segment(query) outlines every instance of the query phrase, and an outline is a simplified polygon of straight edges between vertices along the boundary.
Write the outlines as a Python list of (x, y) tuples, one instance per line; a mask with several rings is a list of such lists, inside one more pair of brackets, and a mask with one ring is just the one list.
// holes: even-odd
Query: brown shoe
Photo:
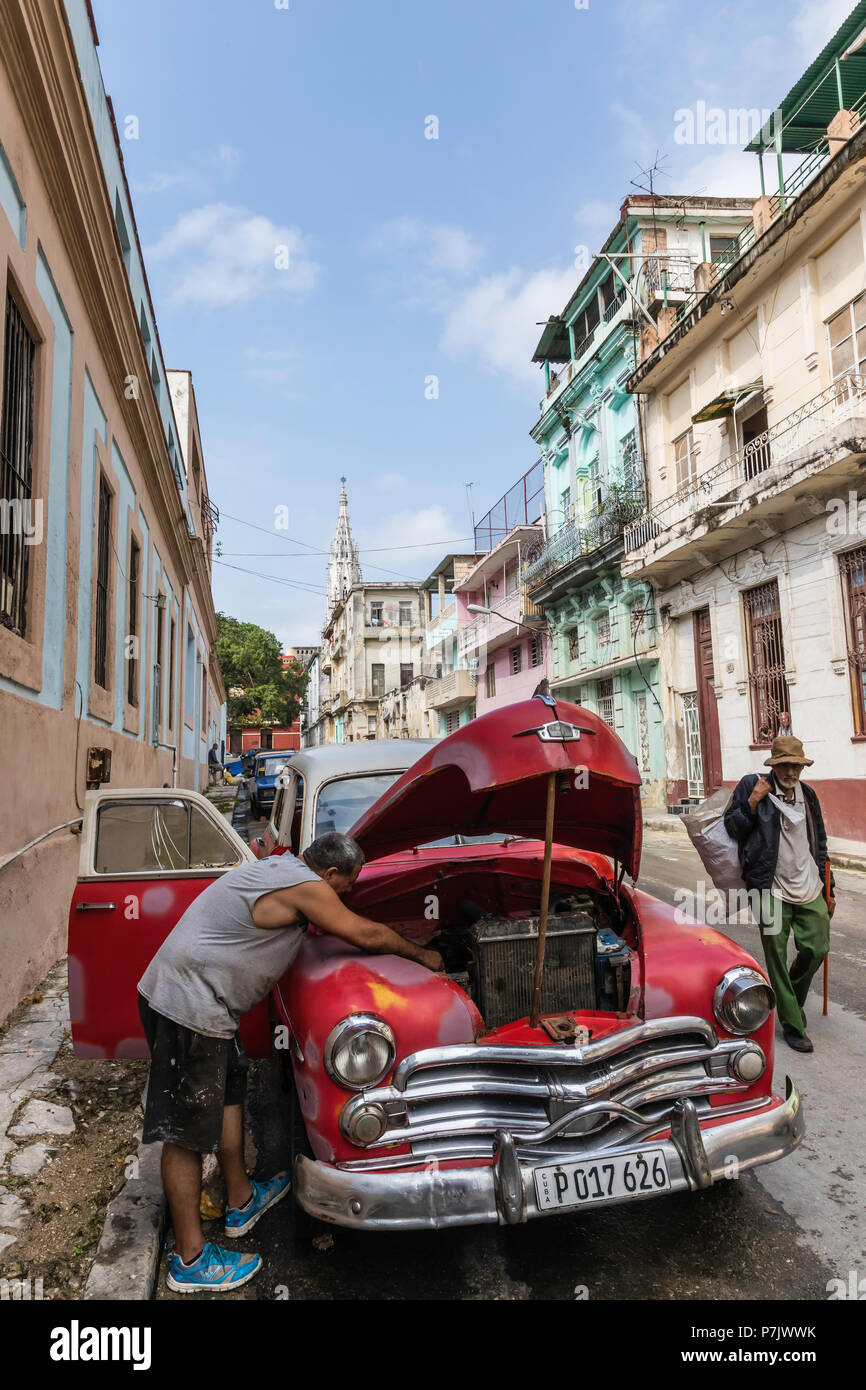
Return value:
[(783, 1028), (783, 1035), (786, 1042), (793, 1050), (803, 1053), (812, 1053), (814, 1049), (812, 1042), (805, 1032), (801, 1033), (786, 1024)]

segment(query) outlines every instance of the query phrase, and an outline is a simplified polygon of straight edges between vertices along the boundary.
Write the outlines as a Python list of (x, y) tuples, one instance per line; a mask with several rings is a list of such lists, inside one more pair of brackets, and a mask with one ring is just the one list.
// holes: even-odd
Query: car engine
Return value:
[[(541, 1014), (552, 1015), (583, 1010), (624, 1011), (629, 997), (632, 951), (611, 925), (593, 895), (587, 892), (551, 899), (547, 925), (544, 972), (541, 995)], [(443, 930), (429, 945), (441, 953), (449, 976), (470, 994), (489, 1028), (495, 1028), (530, 1014), (539, 931), (539, 916), (490, 916), (467, 899), (457, 905), (461, 923)]]

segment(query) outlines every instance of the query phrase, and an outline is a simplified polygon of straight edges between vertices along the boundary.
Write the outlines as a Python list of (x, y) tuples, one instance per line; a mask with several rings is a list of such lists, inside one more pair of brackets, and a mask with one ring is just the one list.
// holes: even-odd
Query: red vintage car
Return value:
[[(368, 858), (348, 905), (441, 952), (448, 972), (438, 976), (400, 957), (367, 955), (330, 936), (310, 932), (270, 1003), (278, 1042), (287, 1045), (310, 1152), (295, 1159), (295, 1197), (307, 1212), (328, 1222), (367, 1229), (411, 1229), (486, 1222), (518, 1223), (532, 1217), (697, 1188), (790, 1153), (803, 1136), (800, 1096), (789, 1079), (784, 1098), (773, 1093), (774, 996), (758, 963), (732, 940), (627, 884), (638, 875), (641, 843), (640, 778), (634, 759), (610, 728), (588, 710), (539, 696), (478, 718), (431, 747), (351, 827)], [(188, 902), (213, 876), (220, 847), (192, 829), (196, 793), (100, 793), (88, 800), (81, 878), (70, 917), (70, 974), (74, 1038), (78, 1055), (142, 1055), (134, 986), (153, 951)], [(136, 842), (132, 807), (151, 847), (136, 873), (118, 871), (116, 846)], [(268, 1055), (272, 1040), (264, 1004), (243, 1021), (250, 1055)], [(165, 867), (166, 827), (152, 823), (159, 795), (176, 806), (174, 866)], [(249, 849), (207, 809), (239, 862)], [(121, 899), (137, 914), (130, 938)], [(124, 949), (105, 947), (112, 926)]]

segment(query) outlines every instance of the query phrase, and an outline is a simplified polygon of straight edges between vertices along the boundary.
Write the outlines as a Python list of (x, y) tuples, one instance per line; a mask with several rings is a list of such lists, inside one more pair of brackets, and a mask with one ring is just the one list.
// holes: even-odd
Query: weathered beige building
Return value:
[(818, 793), (835, 844), (866, 841), (866, 502), (866, 292), (866, 128), (859, 123), (866, 101), (864, 65), (844, 57), (853, 37), (843, 25), (835, 51), (827, 51), (784, 100), (775, 139), (780, 149), (804, 158), (774, 194), (760, 197), (726, 264), (696, 268), (696, 291), (682, 306), (660, 310), (657, 335), (645, 333), (642, 360), (627, 385), (640, 396), (651, 500), (649, 511), (626, 530), (623, 573), (652, 583), (659, 604), (669, 805), (674, 807), (760, 768), (784, 713), (815, 763), (806, 775)]
[[(380, 723), (379, 701), (407, 689), (419, 677), (427, 675), (425, 658), (423, 596), (420, 586), (396, 582), (363, 582), (357, 547), (351, 532), (346, 489), (342, 486), (336, 534), (331, 547), (327, 585), (327, 611), (320, 656), (318, 718), (307, 730), (308, 745), (399, 735), (378, 732), (385, 725)], [(397, 727), (402, 728), (402, 709)]]

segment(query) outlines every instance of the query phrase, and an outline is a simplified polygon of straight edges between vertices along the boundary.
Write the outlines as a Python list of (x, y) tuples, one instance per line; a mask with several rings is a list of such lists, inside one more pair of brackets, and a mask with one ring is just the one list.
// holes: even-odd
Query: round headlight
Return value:
[(388, 1025), (374, 1016), (360, 1014), (349, 1017), (334, 1027), (325, 1044), (324, 1059), (325, 1069), (331, 1078), (349, 1089), (360, 1090), (375, 1084), (392, 1068), (396, 1053), (393, 1034)]
[(752, 968), (742, 966), (733, 968), (723, 976), (715, 990), (713, 1004), (716, 1018), (727, 1031), (737, 1034), (748, 1034), (760, 1028), (770, 1015), (775, 1005), (775, 996), (770, 986), (761, 974)]

